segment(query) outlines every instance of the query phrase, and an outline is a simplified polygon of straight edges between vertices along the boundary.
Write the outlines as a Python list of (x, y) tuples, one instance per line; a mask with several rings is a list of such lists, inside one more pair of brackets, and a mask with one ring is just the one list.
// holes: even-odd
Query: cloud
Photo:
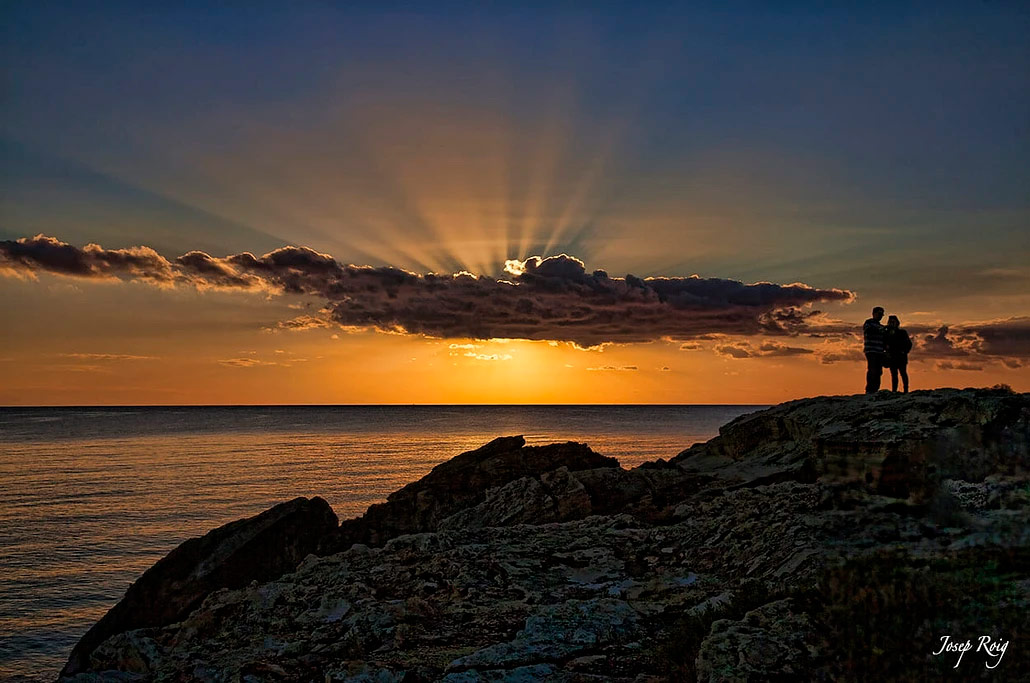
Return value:
[(305, 247), (282, 247), (259, 258), (247, 252), (220, 258), (213, 257), (201, 251), (191, 251), (170, 262), (150, 247), (138, 246), (122, 249), (107, 249), (92, 243), (80, 248), (39, 233), (35, 237), (0, 241), (0, 263), (5, 274), (46, 272), (85, 279), (141, 281), (166, 286), (185, 285), (203, 289), (261, 290), (279, 293), (325, 294), (342, 268), (332, 257)]
[(981, 322), (964, 323), (953, 327), (945, 325), (939, 327), (935, 333), (926, 335), (921, 340), (919, 351), (928, 358), (967, 358), (985, 362), (1000, 361), (1010, 368), (1021, 367), (1025, 359), (1030, 359), (1030, 317), (1015, 317)]
[(832, 364), (838, 362), (865, 362), (866, 360), (863, 352), (859, 349), (854, 349), (840, 348), (836, 350), (821, 350), (817, 351), (817, 356), (822, 364)]
[(466, 357), (474, 358), (474, 359), (482, 361), (508, 361), (514, 357), (510, 354), (485, 354), (477, 353), (473, 351), (469, 351), (462, 355)]
[[(469, 343), (450, 343), (448, 346), (448, 354), (453, 357), (461, 356), (474, 359), (480, 361), (507, 361), (513, 358), (512, 354), (504, 353), (482, 353), (478, 351), (484, 345)], [(502, 340), (490, 340), (494, 343), (504, 342)]]
[(605, 365), (607, 366), (591, 367), (587, 367), (586, 370), (591, 371), (638, 371), (638, 366), (633, 365), (621, 366)]
[(303, 316), (280, 324), (280, 329), (311, 329), (326, 319), (346, 327), (446, 338), (556, 340), (591, 347), (606, 343), (630, 343), (669, 339), (684, 341), (712, 334), (757, 335), (793, 335), (804, 332), (818, 313), (807, 308), (818, 302), (851, 302), (855, 294), (844, 289), (818, 289), (802, 284), (745, 283), (722, 278), (680, 277), (642, 278), (631, 275), (612, 277), (602, 270), (587, 271), (583, 262), (566, 254), (506, 263), (507, 280), (468, 274), (418, 274), (391, 267), (342, 265), (330, 256), (305, 247), (287, 246), (258, 257), (246, 252), (219, 258), (194, 250), (170, 262), (148, 247), (108, 250), (94, 244), (81, 249), (44, 235), (0, 242), (0, 260), (8, 271), (36, 273), (42, 271), (83, 278), (138, 280), (160, 285), (314, 295), (325, 299), (324, 317)]
[(157, 358), (153, 356), (138, 355), (126, 354), (98, 353), (59, 353), (58, 357), (69, 358), (78, 360), (101, 361), (108, 361), (112, 362), (123, 361), (152, 360)]
[(728, 357), (740, 359), (752, 357), (752, 353), (748, 345), (742, 343), (740, 344), (730, 344), (720, 345), (715, 347), (715, 353)]
[(1030, 358), (1030, 317), (1016, 317), (965, 326), (964, 330), (978, 337), (980, 341), (978, 351), (984, 355), (1012, 357), (1025, 359)]
[(80, 249), (51, 237), (40, 234), (34, 237), (0, 241), (0, 265), (11, 272), (33, 274), (37, 271), (45, 271), (68, 276), (101, 279), (136, 279), (149, 281), (153, 283), (171, 283), (174, 278), (174, 270), (171, 264), (151, 248), (139, 246), (125, 249), (106, 250), (96, 244), (91, 243)]
[(985, 366), (980, 363), (976, 363), (957, 361), (938, 361), (935, 367), (939, 370), (952, 370), (975, 371), (979, 371), (983, 370)]
[(715, 352), (720, 355), (738, 359), (760, 357), (781, 357), (811, 355), (815, 353), (812, 349), (805, 347), (791, 346), (775, 341), (767, 341), (757, 345), (744, 341), (729, 343), (715, 346)]
[(401, 271), (348, 266), (335, 292), (330, 293), (330, 316), (342, 325), (454, 338), (509, 338), (566, 341), (588, 348), (599, 344), (644, 342), (664, 338), (684, 339), (714, 332), (742, 334), (791, 334), (803, 326), (806, 314), (796, 308), (822, 300), (850, 300), (851, 294), (842, 290), (817, 290), (802, 285), (744, 284), (731, 280), (691, 278), (612, 278), (602, 271), (587, 273), (582, 261), (563, 255), (542, 259), (535, 257), (508, 268), (512, 281), (460, 273), (455, 275), (417, 275)]
[(758, 355), (763, 356), (782, 357), (804, 355), (809, 355), (815, 353), (812, 349), (805, 347), (790, 346), (776, 341), (767, 341), (758, 346)]
[(938, 328), (936, 332), (923, 336), (919, 349), (926, 357), (946, 357), (967, 356), (974, 352), (974, 348), (976, 344), (976, 338), (970, 335), (961, 335), (949, 334), (949, 326), (943, 325)]
[(328, 320), (322, 317), (310, 315), (303, 315), (287, 320), (278, 322), (274, 328), (265, 328), (271, 330), (282, 330), (294, 332), (330, 327), (333, 324)]
[[(701, 341), (715, 341), (715, 353), (734, 358), (812, 355), (825, 364), (862, 359), (857, 324), (831, 319), (812, 307), (819, 302), (851, 302), (855, 294), (844, 289), (818, 289), (802, 284), (745, 283), (721, 278), (682, 277), (640, 278), (632, 275), (613, 277), (603, 270), (588, 271), (582, 261), (566, 254), (507, 261), (503, 279), (461, 272), (453, 274), (419, 274), (392, 267), (342, 265), (331, 256), (303, 246), (285, 246), (258, 257), (248, 252), (221, 257), (194, 250), (170, 261), (145, 245), (111, 250), (92, 243), (80, 248), (42, 234), (34, 237), (0, 241), (0, 275), (32, 279), (41, 271), (84, 280), (135, 281), (160, 287), (182, 287), (315, 296), (322, 300), (322, 310), (279, 322), (271, 329), (296, 331), (336, 327), (451, 339), (494, 340), (521, 339), (568, 343), (574, 348), (597, 350), (612, 343), (638, 343), (663, 340), (679, 343), (682, 350), (701, 350)], [(1030, 316), (974, 323), (908, 328), (917, 346), (912, 357), (936, 360), (966, 359), (968, 363), (1002, 363), (1010, 368), (1023, 367), (1030, 358)], [(774, 339), (803, 336), (836, 342), (814, 350)], [(69, 358), (107, 362), (137, 359), (125, 354), (80, 354)], [(752, 343), (738, 338), (764, 336), (767, 341)]]
[(247, 368), (263, 366), (272, 366), (279, 365), (279, 363), (259, 360), (254, 358), (242, 358), (223, 359), (216, 361), (221, 365), (229, 367)]
[[(908, 328), (915, 346), (909, 358), (914, 361), (936, 361), (935, 368), (942, 370), (981, 370), (992, 364), (1000, 364), (1012, 369), (1024, 367), (1030, 358), (1030, 317), (1016, 317), (982, 322), (969, 322), (953, 325), (939, 325), (932, 327), (916, 325)], [(846, 361), (864, 362), (860, 337), (856, 336), (853, 342), (841, 338), (824, 341), (823, 345), (815, 349), (816, 356), (825, 364)]]

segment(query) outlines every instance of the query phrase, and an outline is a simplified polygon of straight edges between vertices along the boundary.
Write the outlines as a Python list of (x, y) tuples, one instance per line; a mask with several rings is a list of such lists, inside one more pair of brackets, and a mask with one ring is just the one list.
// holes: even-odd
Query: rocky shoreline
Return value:
[[(722, 428), (718, 437), (664, 460), (627, 470), (580, 443), (526, 446), (523, 437), (504, 437), (443, 463), (357, 518), (340, 523), (325, 500), (300, 498), (187, 541), (147, 571), (77, 645), (60, 677), (64, 681), (394, 681), (933, 680), (952, 674), (967, 680), (1016, 679), (1030, 667), (1030, 397), (1004, 389), (942, 390), (804, 399), (740, 417)], [(934, 655), (944, 635), (975, 643), (982, 634), (1009, 645), (1000, 658), (984, 650), (967, 652), (956, 673), (957, 654)]]

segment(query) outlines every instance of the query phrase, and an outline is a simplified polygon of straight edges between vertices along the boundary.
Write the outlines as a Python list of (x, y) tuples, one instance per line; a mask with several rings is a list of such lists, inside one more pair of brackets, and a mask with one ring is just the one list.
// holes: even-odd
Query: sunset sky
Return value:
[(913, 387), (1007, 385), (1030, 392), (1030, 5), (1024, 2), (854, 3), (850, 9), (793, 3), (593, 3), (330, 3), (103, 3), (4, 2), (0, 142), (0, 405), (295, 403), (769, 403), (816, 394), (861, 392), (865, 381), (859, 327), (875, 304), (898, 316), (917, 342), (909, 364)]

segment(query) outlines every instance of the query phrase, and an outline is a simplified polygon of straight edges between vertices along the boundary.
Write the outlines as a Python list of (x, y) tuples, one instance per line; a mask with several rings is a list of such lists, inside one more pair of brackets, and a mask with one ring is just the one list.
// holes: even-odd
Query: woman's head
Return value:
[(888, 327), (896, 328), (900, 326), (900, 321), (897, 315), (889, 315), (887, 323)]

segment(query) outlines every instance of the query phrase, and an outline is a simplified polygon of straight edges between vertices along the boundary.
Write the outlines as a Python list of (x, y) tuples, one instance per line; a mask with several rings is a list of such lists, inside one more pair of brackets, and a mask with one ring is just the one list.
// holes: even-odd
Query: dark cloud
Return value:
[(509, 262), (510, 281), (470, 275), (384, 276), (379, 268), (361, 271), (366, 282), (388, 282), (377, 286), (354, 286), (350, 272), (344, 273), (340, 299), (329, 304), (333, 319), (344, 326), (373, 327), (439, 337), (510, 338), (571, 341), (586, 347), (608, 342), (624, 343), (652, 341), (660, 338), (689, 339), (712, 334), (787, 334), (800, 328), (805, 315), (793, 309), (819, 301), (851, 301), (852, 293), (840, 289), (820, 290), (797, 284), (783, 286), (764, 283), (751, 285), (717, 278), (613, 278), (603, 271), (587, 273), (583, 263), (567, 254), (543, 259), (535, 257), (523, 262)]
[[(910, 356), (913, 361), (936, 361), (936, 368), (943, 370), (980, 370), (988, 365), (1001, 363), (1009, 368), (1022, 368), (1030, 357), (1030, 317), (1018, 317), (977, 323), (964, 323), (957, 325), (940, 325), (933, 327), (915, 325), (907, 328), (916, 344)], [(828, 364), (841, 361), (865, 361), (864, 356), (861, 352), (861, 339), (857, 335), (854, 343), (846, 343), (843, 339), (829, 340), (816, 353), (821, 362)]]
[(323, 317), (308, 315), (303, 315), (277, 323), (273, 330), (303, 331), (312, 329), (327, 328), (331, 326), (331, 322)]
[(186, 279), (199, 286), (206, 287), (229, 289), (260, 289), (264, 286), (261, 278), (240, 271), (235, 268), (224, 259), (215, 258), (201, 251), (191, 251), (177, 258), (176, 262)]
[(975, 338), (968, 335), (957, 335), (951, 332), (948, 326), (940, 326), (935, 333), (923, 336), (919, 349), (920, 354), (929, 357), (958, 357), (967, 356), (973, 353)]
[(778, 342), (766, 342), (761, 344), (758, 348), (759, 355), (766, 356), (792, 356), (813, 354), (814, 350), (804, 347), (789, 346)]
[(742, 344), (726, 344), (716, 346), (715, 350), (717, 354), (738, 359), (753, 357), (753, 354), (749, 346)]
[(816, 353), (822, 364), (832, 364), (838, 362), (865, 362), (866, 360), (863, 352), (859, 349), (838, 348), (829, 350), (821, 350)]
[(715, 346), (715, 352), (720, 355), (738, 359), (760, 357), (784, 357), (806, 355), (811, 355), (815, 353), (811, 348), (791, 346), (775, 341), (769, 341), (756, 345), (742, 341)]
[[(582, 261), (567, 255), (506, 262), (506, 280), (468, 274), (418, 274), (391, 267), (343, 265), (330, 256), (305, 247), (286, 246), (259, 257), (247, 252), (219, 258), (196, 250), (169, 261), (148, 246), (108, 249), (92, 243), (80, 248), (43, 234), (28, 238), (0, 241), (0, 274), (30, 276), (43, 272), (86, 279), (139, 281), (161, 287), (177, 286), (315, 296), (322, 300), (322, 310), (278, 323), (274, 329), (295, 330), (339, 326), (445, 338), (512, 338), (569, 342), (581, 348), (597, 348), (609, 343), (638, 343), (664, 339), (680, 341), (682, 350), (699, 350), (701, 341), (712, 341), (717, 354), (737, 358), (813, 355), (825, 363), (863, 359), (858, 325), (831, 319), (811, 307), (818, 302), (850, 302), (855, 295), (843, 289), (816, 289), (803, 284), (744, 283), (720, 278), (683, 277), (641, 278), (632, 275), (613, 277), (601, 269), (588, 272)], [(933, 328), (908, 326), (916, 345), (912, 358), (953, 362), (949, 369), (999, 362), (1013, 368), (1023, 367), (1030, 358), (1030, 316)], [(814, 349), (784, 344), (775, 337), (825, 337), (826, 347)], [(77, 360), (116, 360), (116, 354), (80, 354)], [(728, 340), (728, 336), (766, 336), (762, 344)], [(225, 364), (244, 366), (255, 364), (230, 359)]]
[(810, 324), (812, 320), (822, 316), (822, 312), (817, 310), (809, 311), (803, 311), (795, 307), (774, 310), (765, 315), (762, 320), (763, 332), (772, 335), (789, 335), (793, 336), (808, 331), (814, 331), (814, 327)]
[[(468, 274), (416, 274), (396, 268), (346, 265), (306, 247), (284, 247), (259, 257), (246, 253), (219, 258), (194, 250), (170, 262), (145, 246), (110, 251), (93, 244), (81, 249), (42, 235), (31, 238), (0, 242), (0, 261), (9, 271), (45, 271), (80, 277), (138, 279), (162, 284), (316, 295), (326, 300), (326, 317), (338, 325), (447, 338), (512, 338), (567, 341), (586, 347), (609, 343), (647, 342), (662, 338), (688, 340), (715, 334), (752, 335), (790, 335), (802, 333), (815, 311), (802, 310), (820, 301), (851, 302), (853, 293), (839, 289), (816, 289), (803, 284), (743, 283), (729, 279), (692, 277), (668, 278), (611, 277), (603, 270), (587, 271), (582, 261), (567, 255), (507, 262), (508, 280)], [(293, 329), (320, 325), (309, 317), (282, 326)]]
[(172, 265), (151, 248), (139, 246), (122, 249), (107, 250), (95, 244), (88, 244), (81, 249), (47, 236), (40, 234), (34, 237), (0, 241), (0, 267), (14, 271), (29, 272), (44, 271), (75, 277), (106, 279), (140, 279), (158, 283), (170, 283), (174, 278)]
[(920, 345), (919, 352), (927, 358), (965, 358), (980, 361), (1000, 361), (1010, 368), (1022, 367), (1024, 359), (1030, 359), (1030, 317), (1016, 317), (977, 323), (967, 323), (953, 327), (941, 326), (935, 333), (924, 336)]
[(978, 348), (979, 352), (985, 355), (1002, 356), (1025, 359), (1030, 358), (1030, 317), (1017, 317), (965, 326), (964, 331), (977, 336), (980, 341)]

